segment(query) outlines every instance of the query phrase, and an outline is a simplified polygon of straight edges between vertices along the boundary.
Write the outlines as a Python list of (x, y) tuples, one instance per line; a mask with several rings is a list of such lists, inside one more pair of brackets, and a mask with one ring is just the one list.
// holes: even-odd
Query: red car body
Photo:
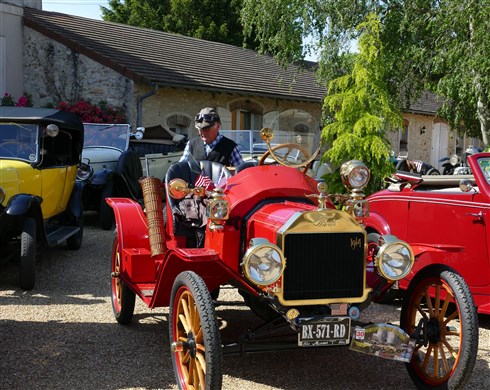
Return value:
[[(470, 289), (480, 314), (490, 314), (490, 167), (490, 153), (481, 153), (468, 158), (473, 175), (422, 176), (398, 174), (389, 187), (368, 197), (370, 205), (370, 215), (365, 222), (367, 231), (382, 234), (393, 234), (409, 243), (415, 252), (419, 253), (410, 274), (399, 282), (399, 287), (404, 290), (417, 273), (433, 264), (443, 264), (454, 269), (464, 278)], [(459, 186), (461, 180), (471, 180), (473, 187), (465, 192)]]

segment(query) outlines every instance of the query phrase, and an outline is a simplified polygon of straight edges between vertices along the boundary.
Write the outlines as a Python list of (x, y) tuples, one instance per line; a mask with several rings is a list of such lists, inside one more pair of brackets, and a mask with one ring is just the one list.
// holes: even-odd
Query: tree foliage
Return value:
[[(370, 168), (373, 176), (368, 192), (376, 191), (380, 189), (383, 178), (390, 175), (394, 170), (393, 164), (389, 162), (391, 148), (385, 132), (399, 127), (402, 121), (401, 117), (396, 109), (392, 107), (385, 77), (386, 73), (382, 59), (383, 46), (380, 41), (381, 24), (379, 19), (376, 15), (370, 14), (366, 22), (360, 23), (358, 28), (362, 33), (359, 39), (359, 54), (354, 60), (352, 72), (332, 80), (329, 84), (328, 93), (324, 100), (325, 112), (333, 112), (333, 118), (324, 127), (322, 136), (330, 147), (324, 155), (334, 166), (339, 166), (342, 162), (352, 159), (362, 160)], [(342, 187), (337, 174), (332, 174), (325, 177), (331, 192), (340, 192)]]
[(327, 82), (338, 76), (348, 74), (351, 70), (352, 60), (348, 53), (353, 40), (358, 38), (360, 33), (356, 28), (371, 12), (379, 16), (383, 27), (380, 33), (380, 40), (383, 44), (383, 60), (391, 99), (402, 109), (408, 107), (426, 88), (444, 97), (446, 102), (440, 114), (448, 120), (453, 128), (473, 134), (479, 133), (486, 145), (490, 140), (490, 39), (490, 0), (331, 0), (327, 1), (307, 0), (243, 0), (242, 18), (246, 34), (255, 34), (260, 52), (272, 54), (283, 64), (299, 60), (312, 51), (319, 53), (319, 77)]
[(240, 19), (241, 0), (110, 0), (107, 7), (101, 7), (103, 20), (115, 22), (157, 30), (175, 33), (196, 38), (225, 43), (237, 46), (246, 46)]

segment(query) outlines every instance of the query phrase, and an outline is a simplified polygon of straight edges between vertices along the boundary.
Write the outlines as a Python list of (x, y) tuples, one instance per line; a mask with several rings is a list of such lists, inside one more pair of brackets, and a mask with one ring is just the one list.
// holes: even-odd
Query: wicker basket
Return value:
[(146, 177), (140, 180), (140, 184), (142, 188), (145, 209), (146, 211), (147, 222), (151, 252), (153, 256), (165, 253), (166, 249), (165, 236), (165, 230), (162, 207), (161, 186), (161, 182), (158, 178), (152, 177)]

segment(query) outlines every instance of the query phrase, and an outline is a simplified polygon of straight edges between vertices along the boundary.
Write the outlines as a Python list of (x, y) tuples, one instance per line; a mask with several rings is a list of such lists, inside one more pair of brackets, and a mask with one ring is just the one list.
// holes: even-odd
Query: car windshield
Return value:
[(37, 161), (38, 153), (38, 135), (39, 127), (35, 124), (9, 123), (0, 123), (0, 158), (15, 159), (19, 159), (31, 162)]
[(478, 163), (488, 183), (489, 182), (490, 184), (490, 158), (480, 158), (479, 160), (478, 158)]
[(130, 124), (104, 124), (84, 123), (84, 147), (111, 147), (123, 151), (127, 150), (129, 141), (130, 128)]
[[(260, 155), (268, 150), (267, 144), (263, 142), (260, 136), (260, 130), (220, 130), (220, 133), (233, 140), (238, 146), (241, 153), (247, 155), (247, 154), (254, 155)], [(292, 137), (286, 132), (278, 131), (275, 135), (274, 142), (270, 146), (274, 146), (280, 143), (294, 142), (297, 137)]]

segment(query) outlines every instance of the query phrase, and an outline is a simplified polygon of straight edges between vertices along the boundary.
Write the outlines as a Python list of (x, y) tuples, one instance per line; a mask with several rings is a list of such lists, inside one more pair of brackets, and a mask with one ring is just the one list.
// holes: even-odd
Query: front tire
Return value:
[(28, 217), (24, 219), (23, 226), (23, 230), (21, 234), (20, 263), (20, 287), (25, 290), (30, 290), (34, 288), (35, 282), (36, 249), (36, 219)]
[(185, 271), (178, 275), (172, 288), (169, 317), (170, 321), (169, 333), (172, 350), (172, 362), (179, 389), (221, 389), (222, 381), (222, 359), (220, 334), (214, 307), (210, 293), (202, 278), (192, 271)]
[(470, 376), (476, 360), (478, 345), (478, 323), (476, 309), (469, 289), (463, 278), (453, 270), (444, 266), (435, 266), (420, 273), (412, 280), (407, 291), (401, 312), (400, 325), (405, 331), (413, 337), (418, 324), (422, 325), (419, 335), (416, 339), (416, 344), (411, 362), (406, 365), (409, 373), (417, 388), (426, 389), (456, 389), (464, 386)]
[(117, 231), (114, 234), (111, 262), (111, 297), (113, 312), (117, 322), (123, 325), (128, 325), (131, 321), (133, 317), (135, 304), (135, 292), (130, 289), (120, 277), (121, 271), (121, 252), (118, 238)]

